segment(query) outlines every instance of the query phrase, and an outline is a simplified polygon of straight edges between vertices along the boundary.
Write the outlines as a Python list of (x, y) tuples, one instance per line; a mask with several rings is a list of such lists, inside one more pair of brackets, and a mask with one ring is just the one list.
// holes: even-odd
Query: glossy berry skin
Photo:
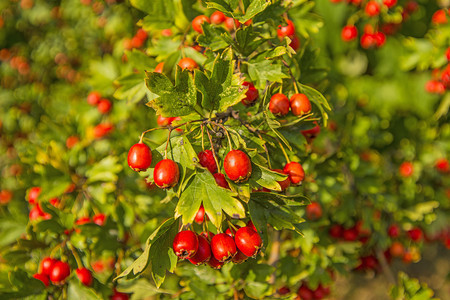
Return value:
[(414, 228), (406, 232), (411, 240), (417, 242), (421, 240), (423, 236), (423, 233), (421, 229), (419, 228)]
[(438, 159), (435, 164), (435, 167), (438, 171), (442, 173), (446, 173), (450, 172), (450, 164), (448, 160), (444, 158), (440, 158), (442, 159)]
[(230, 189), (228, 182), (227, 182), (224, 174), (220, 173), (216, 173), (213, 175), (216, 182), (218, 186), (219, 186), (226, 189)]
[(383, 0), (383, 3), (386, 7), (391, 8), (396, 5), (397, 1), (398, 0)]
[(362, 48), (367, 49), (368, 49), (375, 46), (376, 45), (376, 41), (374, 35), (370, 33), (364, 33), (361, 37), (360, 43)]
[(289, 111), (290, 107), (290, 103), (288, 98), (283, 94), (278, 93), (273, 95), (269, 103), (269, 109), (274, 115), (278, 116), (282, 116), (286, 115)]
[(255, 256), (259, 251), (262, 246), (262, 240), (259, 234), (254, 230), (250, 227), (246, 226), (237, 230), (235, 234), (235, 242), (238, 249), (245, 255), (249, 257)]
[(236, 245), (234, 239), (227, 234), (225, 233), (221, 233), (214, 236), (211, 241), (211, 249), (214, 256), (218, 261), (222, 262), (226, 262), (232, 259), (235, 254), (236, 256), (237, 250)]
[(225, 17), (225, 19), (224, 23), (225, 27), (228, 31), (232, 31), (236, 29), (237, 30), (240, 26), (240, 25), (239, 21), (234, 19), (230, 17)]
[[(290, 185), (291, 181), (290, 183), (290, 180), (288, 176), (285, 180), (281, 181), (277, 181), (281, 188), (281, 191), (283, 191), (287, 189)], [(282, 174), (286, 175), (288, 175), (284, 173), (283, 170), (279, 169), (275, 169), (271, 170)]]
[(311, 202), (306, 208), (306, 215), (309, 220), (316, 220), (322, 217), (322, 209), (319, 203), (317, 202)]
[(380, 7), (377, 1), (371, 0), (366, 5), (365, 10), (365, 14), (370, 17), (372, 17), (378, 15), (380, 12)]
[(293, 37), (293, 36), (295, 33), (295, 27), (292, 21), (291, 20), (287, 20), (287, 25), (285, 26), (279, 25), (277, 31), (277, 33), (278, 37), (282, 39), (283, 38), (287, 36), (288, 37)]
[(192, 71), (194, 69), (198, 68), (198, 64), (192, 58), (186, 57), (184, 58), (183, 58), (178, 62), (178, 66), (182, 69), (184, 70), (185, 69)]
[(373, 34), (373, 39), (374, 37), (376, 47), (380, 48), (381, 47), (385, 44), (386, 40), (386, 37), (384, 33), (380, 32), (377, 32)]
[(246, 227), (249, 227), (253, 229), (253, 230), (257, 232), (257, 230), (255, 226), (252, 221), (253, 220), (249, 220), (246, 225), (248, 226)]
[(400, 227), (398, 225), (395, 224), (391, 225), (388, 229), (388, 235), (392, 238), (396, 238), (400, 236)]
[(441, 79), (442, 84), (443, 84), (446, 89), (450, 89), (450, 67), (446, 67), (448, 68), (442, 72)]
[(173, 249), (175, 254), (181, 259), (188, 259), (194, 257), (198, 249), (199, 245), (198, 236), (193, 232), (189, 230), (184, 231), (180, 231), (175, 237), (173, 243)]
[(138, 172), (147, 170), (150, 166), (152, 161), (152, 156), (151, 149), (145, 144), (140, 142), (132, 146), (129, 151), (127, 161), (128, 161), (128, 165), (134, 170)]
[(53, 267), (50, 274), (50, 280), (54, 283), (59, 284), (63, 282), (70, 274), (70, 267), (68, 263), (60, 261), (56, 261)]
[(444, 94), (445, 92), (445, 87), (443, 83), (441, 81), (437, 80), (430, 80), (426, 83), (425, 88), (425, 90), (430, 93), (440, 94)]
[(160, 115), (158, 115), (157, 120), (157, 124), (161, 127), (165, 127), (170, 125), (175, 121), (181, 119), (178, 117), (164, 117)]
[(179, 169), (177, 163), (169, 159), (163, 159), (155, 166), (153, 178), (156, 185), (161, 188), (170, 188), (174, 186), (178, 183), (179, 177)]
[(155, 67), (154, 72), (159, 73), (163, 73), (164, 63), (165, 62), (159, 62), (161, 63), (157, 63), (159, 64)]
[(58, 260), (49, 257), (45, 257), (41, 262), (40, 265), (40, 269), (42, 274), (49, 276), (53, 267), (57, 261)]
[(299, 94), (294, 94), (290, 99), (290, 106), (292, 113), (296, 116), (300, 116), (300, 117), (311, 112), (312, 107), (310, 102), (308, 98), (305, 94), (297, 93)]
[(240, 102), (246, 106), (249, 106), (253, 105), (258, 98), (259, 94), (258, 90), (254, 87), (253, 83), (245, 81), (242, 85), (245, 87), (248, 87), (248, 90), (246, 92), (246, 97), (240, 101)]
[(229, 235), (229, 236), (234, 238), (236, 231), (241, 228), (241, 227), (237, 225), (233, 225), (235, 226), (235, 229), (231, 227), (227, 228), (228, 229), (224, 232)]
[(41, 281), (47, 288), (50, 284), (48, 275), (40, 273), (37, 273), (33, 275), (33, 279), (34, 278)]
[(245, 153), (240, 150), (231, 150), (226, 156), (224, 160), (224, 169), (227, 176), (230, 179), (237, 182), (242, 182), (247, 180), (250, 176), (252, 172), (252, 168), (250, 158)]
[(92, 219), (94, 223), (100, 226), (103, 226), (105, 222), (106, 218), (106, 215), (102, 213), (99, 213), (95, 215), (94, 216)]
[(356, 39), (358, 35), (358, 32), (356, 26), (352, 25), (347, 25), (345, 26), (344, 26), (341, 32), (341, 36), (342, 40), (348, 42)]
[(217, 165), (214, 159), (214, 156), (212, 151), (210, 150), (205, 150), (198, 153), (198, 155), (199, 161), (202, 166), (206, 168), (213, 174), (217, 173)]
[(195, 216), (194, 221), (199, 224), (202, 224), (204, 220), (205, 214), (205, 210), (203, 206), (204, 205), (201, 205)]
[(192, 22), (192, 28), (197, 32), (201, 34), (203, 33), (202, 25), (204, 22), (211, 23), (210, 19), (206, 16), (204, 15), (200, 15), (196, 17), (195, 17)]
[(435, 12), (432, 17), (432, 23), (435, 24), (446, 24), (447, 22), (447, 18), (446, 13), (444, 9), (440, 9)]
[(404, 162), (400, 165), (399, 170), (399, 172), (402, 177), (408, 177), (412, 176), (414, 171), (413, 164), (410, 162)]
[(98, 104), (97, 108), (98, 110), (101, 114), (105, 114), (109, 113), (112, 107), (112, 106), (111, 102), (107, 99), (101, 99)]
[(78, 278), (83, 285), (88, 286), (92, 285), (93, 281), (93, 277), (91, 271), (86, 268), (79, 268), (75, 271)]
[(31, 204), (37, 204), (38, 202), (38, 198), (41, 192), (41, 188), (39, 187), (33, 187), (29, 190), (28, 197), (28, 202)]
[(208, 262), (207, 263), (211, 268), (216, 269), (216, 270), (221, 269), (224, 264), (224, 262), (221, 262), (217, 260), (214, 256), (215, 255), (211, 255), (211, 256)]
[(297, 162), (291, 162), (287, 164), (286, 164), (283, 170), (284, 173), (287, 174), (290, 180), (291, 184), (296, 185), (300, 184), (304, 179), (305, 175), (305, 173), (301, 164)]
[(101, 94), (99, 92), (95, 91), (88, 93), (88, 95), (87, 100), (88, 104), (92, 106), (96, 106), (99, 102), (101, 98)]
[(211, 248), (209, 243), (207, 239), (203, 236), (199, 235), (198, 238), (198, 249), (195, 255), (191, 258), (188, 258), (190, 262), (195, 265), (199, 265), (205, 263), (210, 259), (211, 255)]
[(215, 11), (215, 12), (211, 14), (210, 19), (211, 23), (216, 25), (220, 24), (224, 22), (226, 18), (224, 14), (223, 13), (219, 11)]

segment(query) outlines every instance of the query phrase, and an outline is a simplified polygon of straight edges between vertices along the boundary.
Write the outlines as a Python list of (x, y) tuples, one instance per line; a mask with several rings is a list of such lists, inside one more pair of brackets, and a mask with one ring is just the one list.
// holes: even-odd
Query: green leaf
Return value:
[(207, 74), (198, 70), (195, 71), (195, 84), (197, 88), (202, 95), (202, 107), (210, 111), (217, 110), (220, 112), (225, 110), (229, 107), (239, 103), (245, 96), (245, 91), (242, 87), (242, 81), (237, 74), (233, 74), (234, 68), (234, 63), (232, 59), (233, 55), (231, 49), (227, 49), (220, 55), (216, 57), (211, 75), (207, 75)]
[(223, 36), (227, 36), (231, 38), (224, 28), (211, 26), (211, 25), (205, 22), (202, 27), (203, 29), (203, 34), (198, 37), (197, 40), (198, 44), (203, 47), (209, 48), (213, 51), (217, 51), (225, 48), (229, 45)]
[(240, 53), (244, 56), (248, 56), (254, 52), (258, 47), (266, 41), (266, 40), (260, 37), (257, 33), (253, 31), (253, 26), (247, 26), (239, 28), (236, 32), (236, 43), (233, 43), (234, 48)]
[(135, 103), (143, 99), (146, 95), (147, 90), (150, 94), (145, 85), (144, 76), (138, 73), (133, 73), (131, 74), (125, 75), (118, 78), (114, 83), (120, 87), (114, 92), (114, 98), (122, 100), (127, 100), (128, 102)]
[(282, 66), (274, 61), (268, 60), (264, 60), (256, 62), (248, 62), (248, 72), (250, 77), (256, 88), (261, 89), (265, 87), (267, 81), (277, 82), (282, 83), (282, 78), (288, 78), (289, 76), (282, 71)]
[(281, 191), (281, 187), (277, 181), (283, 181), (288, 176), (271, 170), (260, 165), (253, 163), (252, 166), (252, 173), (250, 179), (252, 186), (261, 186), (271, 190)]
[(101, 300), (102, 298), (101, 296), (96, 294), (93, 289), (87, 287), (83, 285), (77, 280), (71, 280), (69, 283), (67, 294), (67, 299), (70, 300), (77, 300), (81, 299), (86, 300)]
[(144, 28), (149, 29), (163, 29), (172, 27), (174, 25), (175, 7), (173, 0), (154, 0), (150, 1), (144, 0), (130, 0), (131, 4), (136, 8), (148, 14), (144, 19), (143, 24)]
[(106, 182), (110, 181), (114, 182), (118, 180), (117, 174), (122, 170), (122, 166), (118, 162), (119, 158), (114, 156), (108, 156), (97, 163), (90, 169), (85, 173), (88, 178), (87, 182), (90, 183), (98, 181)]
[(20, 236), (26, 232), (26, 223), (21, 223), (20, 220), (15, 220), (12, 218), (3, 218), (1, 219), (0, 220), (0, 247), (2, 247), (11, 243), (18, 239)]
[(153, 93), (159, 96), (159, 97), (148, 102), (147, 105), (155, 109), (157, 115), (161, 115), (165, 117), (185, 116), (195, 111), (194, 107), (197, 105), (197, 94), (192, 77), (187, 69), (183, 71), (177, 66), (175, 85), (163, 74), (151, 72), (146, 72), (147, 76), (146, 83), (149, 90)]
[(320, 110), (322, 115), (323, 122), (325, 128), (327, 125), (328, 115), (325, 111), (325, 109), (329, 110), (330, 112), (331, 108), (326, 99), (320, 92), (311, 87), (301, 84), (299, 84), (300, 90), (303, 93), (307, 96), (309, 100), (315, 104)]
[(175, 218), (182, 216), (182, 221), (184, 225), (192, 223), (192, 222), (202, 202), (208, 216), (213, 224), (220, 229), (223, 217), (223, 211), (233, 218), (245, 218), (245, 210), (241, 202), (232, 196), (237, 195), (229, 190), (217, 186), (214, 178), (209, 172), (199, 169), (199, 171), (188, 184), (186, 189), (182, 193), (175, 211)]
[(245, 23), (247, 21), (252, 19), (257, 15), (264, 11), (271, 3), (273, 1), (259, 0), (252, 0), (250, 4), (246, 9), (245, 11), (245, 15), (237, 18), (241, 23)]
[(178, 231), (178, 224), (174, 218), (167, 219), (158, 229), (157, 228), (147, 240), (145, 250), (134, 263), (114, 279), (117, 280), (126, 277), (129, 279), (135, 278), (145, 270), (148, 266), (158, 288), (161, 285), (165, 278), (166, 270), (172, 273), (176, 266), (177, 258), (173, 251), (172, 246), (173, 240)]
[(237, 7), (239, 7), (239, 0), (208, 0), (210, 1), (205, 1), (207, 8), (212, 9), (218, 10), (222, 12), (226, 15), (230, 17), (232, 17), (234, 12)]

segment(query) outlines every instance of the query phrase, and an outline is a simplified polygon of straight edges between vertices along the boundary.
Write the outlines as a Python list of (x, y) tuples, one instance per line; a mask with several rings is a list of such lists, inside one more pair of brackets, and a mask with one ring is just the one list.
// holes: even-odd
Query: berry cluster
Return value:
[[(88, 94), (87, 99), (88, 104), (92, 106), (96, 106), (99, 112), (104, 115), (108, 114), (112, 110), (112, 105), (111, 101), (105, 98), (102, 98), (102, 95), (97, 91), (93, 91)], [(98, 139), (104, 137), (110, 133), (114, 130), (114, 126), (107, 121), (94, 126), (93, 133), (94, 138)], [(72, 148), (68, 146), (71, 145), (73, 141), (79, 141), (75, 139), (71, 141), (67, 140), (66, 143), (68, 148)]]
[(284, 116), (288, 114), (291, 109), (292, 114), (300, 117), (310, 113), (312, 108), (310, 102), (308, 98), (305, 94), (297, 93), (293, 94), (289, 100), (286, 95), (281, 93), (277, 93), (272, 96), (269, 103), (269, 109), (274, 115), (279, 116)]
[(330, 294), (330, 287), (326, 286), (326, 287), (321, 284), (319, 284), (315, 290), (314, 290), (310, 288), (309, 287), (307, 282), (303, 282), (301, 286), (299, 288), (297, 292), (297, 298), (295, 299), (302, 300), (318, 300), (322, 299)]
[(432, 79), (427, 82), (425, 88), (427, 92), (441, 95), (445, 93), (446, 91), (450, 90), (450, 47), (448, 47), (445, 54), (448, 64), (441, 69), (437, 69), (433, 70), (432, 75)]

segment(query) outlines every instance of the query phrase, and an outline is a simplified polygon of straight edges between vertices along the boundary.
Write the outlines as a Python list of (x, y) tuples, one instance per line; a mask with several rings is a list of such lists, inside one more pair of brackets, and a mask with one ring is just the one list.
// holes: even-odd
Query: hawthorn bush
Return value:
[(433, 265), (449, 257), (450, 131), (447, 114), (450, 103), (450, 15), (445, 2), (380, 0), (363, 1), (167, 0), (67, 0), (63, 1), (11, 0), (0, 3), (0, 90), (0, 294), (2, 299), (317, 299), (352, 299), (355, 278), (387, 278), (371, 296), (398, 299), (428, 299), (448, 296), (442, 283), (410, 278), (408, 265), (426, 259)]

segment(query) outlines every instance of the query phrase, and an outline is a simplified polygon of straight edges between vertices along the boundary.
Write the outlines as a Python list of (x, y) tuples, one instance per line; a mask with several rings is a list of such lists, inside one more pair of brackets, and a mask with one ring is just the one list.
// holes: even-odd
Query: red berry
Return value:
[(111, 296), (110, 300), (129, 300), (129, 295), (125, 293), (118, 292), (118, 291), (114, 289), (113, 295)]
[(446, 52), (445, 56), (446, 54), (447, 61), (449, 61), (450, 63), (450, 47), (448, 48), (447, 48)]
[(152, 161), (152, 156), (151, 149), (145, 144), (141, 142), (132, 146), (129, 151), (127, 161), (128, 161), (128, 165), (134, 170), (138, 172), (147, 170), (150, 166)]
[(213, 268), (214, 269), (221, 269), (224, 264), (224, 262), (221, 262), (217, 260), (214, 256), (215, 255), (211, 255), (211, 256), (208, 262), (207, 262), (209, 266)]
[(361, 37), (360, 43), (363, 48), (366, 49), (370, 48), (376, 45), (376, 40), (373, 34), (371, 33), (364, 33)]
[(312, 107), (310, 102), (308, 98), (305, 94), (294, 94), (290, 99), (290, 106), (292, 113), (296, 116), (300, 116), (300, 117), (311, 112)]
[(154, 72), (159, 73), (163, 73), (164, 63), (165, 62), (159, 62), (161, 63), (157, 63), (159, 64), (155, 67)]
[(92, 219), (94, 223), (100, 226), (103, 226), (105, 222), (106, 218), (106, 215), (102, 213), (97, 213), (99, 214), (94, 215), (93, 219)]
[(356, 241), (358, 238), (358, 232), (356, 228), (352, 227), (353, 228), (345, 229), (344, 230), (342, 234), (343, 239), (347, 241)]
[(32, 208), (29, 213), (29, 219), (32, 221), (36, 220), (41, 217), (39, 209), (36, 206)]
[(205, 263), (210, 259), (211, 255), (211, 248), (209, 243), (207, 239), (203, 236), (199, 235), (198, 238), (198, 249), (195, 255), (191, 258), (188, 258), (190, 262), (195, 265), (199, 265)]
[(425, 88), (425, 90), (430, 93), (441, 94), (443, 94), (445, 91), (445, 87), (443, 83), (441, 81), (437, 80), (430, 80), (426, 83)]
[(57, 197), (50, 199), (49, 202), (51, 204), (55, 207), (58, 207), (60, 203), (60, 202), (59, 198), (55, 198)]
[(282, 39), (282, 38), (287, 37), (285, 36), (292, 37), (295, 33), (295, 27), (292, 21), (291, 20), (287, 20), (287, 25), (285, 26), (279, 25), (277, 31), (277, 33), (278, 37)]
[(172, 35), (172, 31), (169, 27), (168, 29), (164, 29), (161, 31), (161, 35), (166, 37), (170, 37)]
[(38, 198), (41, 192), (41, 188), (39, 187), (33, 187), (29, 190), (28, 195), (28, 202), (31, 204), (37, 204), (38, 202)]
[(66, 147), (69, 149), (73, 148), (79, 141), (79, 138), (76, 136), (69, 136), (66, 140)]
[(450, 170), (450, 164), (448, 160), (444, 158), (442, 158), (437, 160), (435, 166), (437, 170), (443, 173), (448, 173)]
[(229, 236), (234, 238), (236, 231), (241, 228), (240, 226), (236, 225), (234, 225), (235, 229), (234, 229), (231, 227), (228, 228), (225, 232), (225, 233), (229, 235)]
[(189, 230), (185, 230), (187, 231), (182, 231), (177, 234), (174, 239), (173, 244), (173, 249), (175, 254), (181, 259), (186, 259), (194, 257), (197, 251), (199, 246), (199, 242), (198, 237), (195, 233)]
[(78, 278), (83, 285), (88, 286), (92, 285), (93, 281), (93, 277), (91, 271), (86, 268), (79, 268), (77, 269), (76, 270), (76, 274)]
[(112, 103), (107, 99), (101, 99), (98, 104), (97, 108), (100, 113), (105, 114), (109, 113), (111, 109), (112, 105)]
[(181, 119), (178, 117), (164, 117), (160, 115), (157, 118), (157, 124), (161, 127), (165, 127), (170, 125), (175, 121)]
[(205, 215), (205, 210), (202, 204), (196, 214), (195, 219), (194, 219), (196, 223), (201, 224), (203, 223)]
[(394, 241), (390, 247), (389, 249), (389, 253), (394, 257), (403, 257), (405, 250), (403, 244), (398, 241)]
[(247, 257), (243, 252), (241, 252), (238, 248), (237, 251), (236, 255), (232, 258), (232, 262), (236, 264), (239, 264), (244, 262), (248, 259), (248, 255)]
[(262, 246), (262, 240), (259, 234), (254, 230), (250, 227), (246, 226), (237, 230), (234, 237), (237, 248), (245, 255), (249, 257), (253, 257), (257, 254)]
[(100, 93), (96, 91), (93, 91), (89, 93), (87, 99), (88, 104), (92, 106), (96, 106), (99, 102), (101, 98), (101, 94)]
[(400, 165), (399, 170), (399, 172), (402, 177), (408, 177), (412, 176), (414, 171), (413, 164), (410, 162), (404, 162)]
[(447, 18), (446, 13), (444, 9), (440, 9), (435, 12), (432, 17), (432, 23), (437, 24), (446, 24), (447, 22)]
[(58, 260), (49, 257), (45, 257), (41, 262), (40, 265), (40, 273), (41, 273), (48, 276), (51, 274), (51, 271), (54, 265), (57, 261)]
[(232, 258), (237, 252), (236, 244), (235, 243), (234, 239), (225, 233), (221, 233), (216, 235), (212, 238), (211, 245), (211, 249), (214, 256), (218, 261), (222, 262), (226, 262), (232, 259)]
[(179, 169), (177, 163), (169, 159), (163, 159), (155, 166), (153, 178), (156, 185), (161, 188), (170, 188), (174, 186), (178, 183), (179, 177)]
[(132, 48), (141, 48), (144, 44), (145, 40), (143, 40), (136, 36), (133, 36), (131, 40), (131, 44)]
[(371, 17), (378, 15), (380, 12), (380, 7), (377, 1), (371, 0), (366, 5), (365, 10), (366, 16), (367, 14), (370, 18)]
[(277, 290), (278, 294), (283, 295), (289, 294), (291, 292), (290, 288), (286, 286), (283, 286), (281, 287)]
[(394, 224), (392, 224), (388, 229), (388, 235), (392, 238), (396, 238), (400, 236), (400, 227), (398, 225)]
[(304, 137), (309, 141), (315, 139), (318, 135), (320, 132), (320, 127), (315, 121), (316, 126), (310, 129), (306, 130), (302, 130), (301, 132)]
[(91, 222), (91, 221), (90, 217), (86, 216), (84, 217), (78, 218), (75, 222), (76, 225), (83, 225)]
[(50, 284), (48, 275), (40, 273), (37, 273), (33, 275), (34, 278), (41, 281), (47, 288)]
[(377, 33), (373, 34), (373, 37), (375, 41), (375, 45), (379, 48), (383, 46), (385, 44), (386, 38), (385, 34), (381, 32), (375, 32)]
[(230, 189), (228, 182), (227, 182), (224, 174), (220, 173), (216, 173), (213, 175), (216, 182), (218, 186), (219, 186), (226, 189)]
[(277, 93), (279, 94), (274, 94), (271, 98), (269, 105), (269, 109), (273, 114), (278, 116), (282, 116), (286, 115), (289, 111), (290, 107), (290, 103), (288, 98), (283, 94)]
[(148, 37), (148, 33), (143, 29), (141, 28), (139, 29), (138, 29), (135, 35), (137, 37), (140, 39), (145, 41)]
[(206, 150), (199, 152), (198, 156), (200, 164), (204, 167), (205, 167), (213, 174), (215, 174), (217, 171), (217, 165), (214, 159), (214, 156), (212, 151), (210, 150)]
[(343, 231), (344, 230), (342, 226), (338, 224), (335, 224), (331, 226), (329, 230), (329, 235), (334, 238), (337, 239), (342, 237)]
[(224, 168), (225, 172), (229, 179), (238, 182), (242, 182), (247, 180), (250, 176), (252, 172), (252, 168), (250, 158), (245, 153), (240, 150), (231, 150), (226, 156), (224, 160)]
[(63, 282), (70, 274), (70, 267), (68, 263), (60, 261), (56, 261), (51, 271), (50, 276), (50, 280), (54, 283), (59, 284)]
[(318, 299), (317, 300), (324, 298), (326, 295), (326, 291), (322, 286), (320, 283), (314, 292), (313, 290), (313, 293), (314, 299)]
[(447, 69), (443, 71), (441, 77), (441, 81), (443, 85), (446, 89), (450, 89), (450, 69), (448, 66)]
[(296, 185), (300, 184), (304, 180), (305, 174), (305, 173), (301, 164), (297, 162), (291, 162), (287, 164), (286, 164), (283, 170), (284, 173), (287, 174), (290, 180), (291, 184)]
[(253, 220), (249, 220), (247, 223), (247, 227), (249, 227), (253, 229), (253, 230), (257, 232), (257, 230), (255, 226), (252, 221)]
[(224, 23), (225, 27), (228, 31), (232, 31), (239, 28), (240, 26), (240, 25), (239, 21), (234, 19), (230, 17), (225, 17), (225, 19)]
[(254, 87), (253, 83), (245, 81), (242, 85), (246, 87), (248, 87), (248, 89), (246, 92), (246, 97), (240, 101), (246, 106), (250, 106), (254, 104), (257, 99), (259, 95), (259, 94), (258, 90)]
[(180, 69), (186, 69), (192, 71), (193, 69), (198, 68), (198, 64), (192, 59), (188, 57), (184, 57), (186, 58), (182, 58), (178, 63), (178, 66), (182, 68)]
[(314, 299), (314, 295), (312, 291), (306, 286), (303, 284), (299, 289), (297, 293), (301, 300), (312, 300)]
[(416, 227), (406, 232), (412, 241), (416, 241), (416, 242), (421, 240), (423, 236), (423, 233), (421, 229)]
[(211, 23), (210, 19), (206, 16), (204, 15), (200, 15), (196, 17), (195, 17), (192, 22), (192, 28), (197, 32), (201, 34), (203, 33), (202, 25), (204, 22)]
[(396, 5), (397, 1), (398, 0), (383, 0), (383, 4), (389, 8), (390, 8)]
[(356, 39), (358, 35), (358, 32), (356, 26), (352, 25), (347, 25), (345, 26), (344, 26), (341, 32), (341, 36), (342, 40), (347, 42)]
[(215, 11), (215, 12), (211, 14), (210, 19), (211, 23), (216, 25), (220, 24), (224, 22), (226, 17), (225, 16), (222, 12), (218, 11)]
[(95, 138), (100, 138), (105, 136), (111, 132), (112, 130), (113, 132), (114, 127), (112, 124), (106, 123), (101, 123), (103, 124), (98, 124), (94, 129), (93, 133)]
[(8, 190), (1, 190), (0, 193), (0, 204), (5, 204), (9, 203), (13, 196), (12, 192)]
[(306, 215), (309, 220), (316, 220), (322, 217), (322, 208), (318, 202), (311, 202), (306, 208)]

